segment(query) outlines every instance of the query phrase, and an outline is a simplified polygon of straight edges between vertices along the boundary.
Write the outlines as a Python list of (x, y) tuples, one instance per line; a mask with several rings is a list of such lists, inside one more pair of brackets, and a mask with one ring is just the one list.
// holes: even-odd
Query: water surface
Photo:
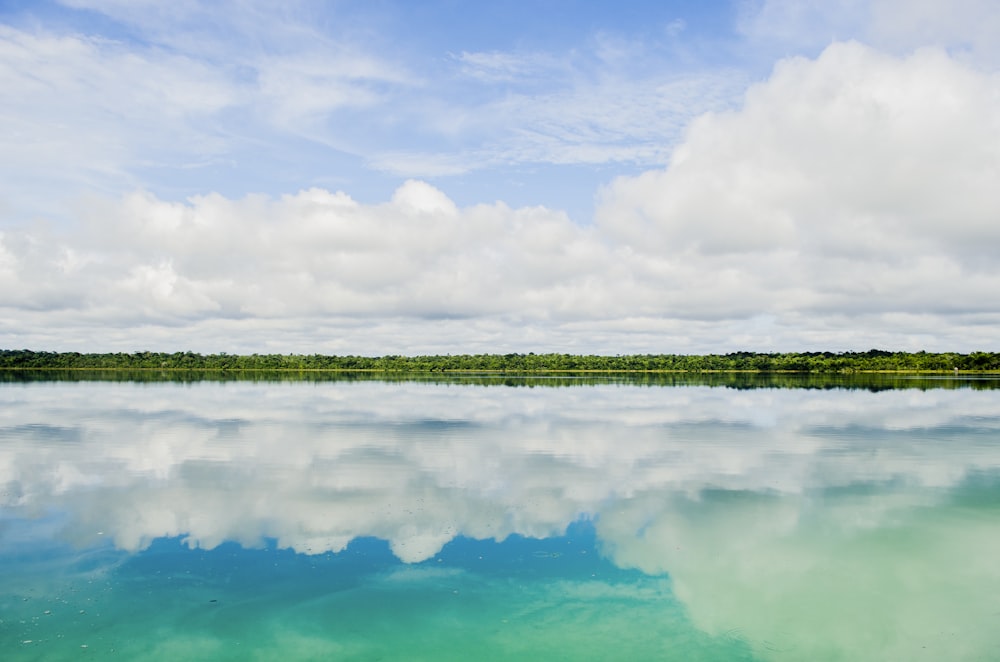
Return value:
[(816, 384), (777, 389), (762, 381), (716, 386), (676, 380), (672, 385), (564, 377), (552, 382), (510, 379), (135, 382), (8, 380), (0, 386), (0, 647), (6, 659), (249, 659), (442, 660), (479, 659), (876, 660), (1000, 660), (1000, 392), (993, 381), (934, 380)]

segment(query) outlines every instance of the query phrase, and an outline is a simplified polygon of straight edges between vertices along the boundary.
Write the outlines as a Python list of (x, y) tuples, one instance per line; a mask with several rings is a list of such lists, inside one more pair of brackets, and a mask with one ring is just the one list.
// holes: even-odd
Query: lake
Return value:
[(1000, 381), (983, 378), (684, 378), (526, 378), (204, 380), (18, 377), (7, 374), (0, 384), (0, 647), (4, 660), (123, 659), (162, 660), (1000, 660)]

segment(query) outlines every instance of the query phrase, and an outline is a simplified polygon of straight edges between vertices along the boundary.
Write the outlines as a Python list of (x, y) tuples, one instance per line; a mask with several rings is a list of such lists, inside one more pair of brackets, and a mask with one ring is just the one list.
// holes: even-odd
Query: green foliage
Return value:
[(1000, 353), (984, 352), (960, 353), (895, 352), (873, 349), (866, 352), (737, 353), (700, 355), (656, 354), (614, 356), (528, 353), (419, 356), (388, 355), (379, 357), (278, 354), (233, 355), (224, 353), (204, 355), (188, 352), (162, 353), (151, 352), (119, 353), (36, 352), (29, 350), (0, 350), (0, 369), (84, 370), (251, 372), (298, 371), (367, 371), (385, 373), (501, 373), (514, 374), (592, 372), (620, 373), (717, 372), (847, 374), (865, 372), (950, 372), (954, 370), (978, 372), (1000, 371)]

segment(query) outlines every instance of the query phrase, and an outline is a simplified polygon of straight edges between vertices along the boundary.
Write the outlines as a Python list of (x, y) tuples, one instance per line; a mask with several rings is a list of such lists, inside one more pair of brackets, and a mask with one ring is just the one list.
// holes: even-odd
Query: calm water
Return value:
[(5, 660), (119, 659), (446, 660), (999, 660), (1000, 647), (1000, 393), (995, 382), (922, 381), (918, 389), (725, 388), (700, 385), (657, 386), (560, 380), (489, 384), (379, 381), (138, 383), (33, 381), (0, 384), (0, 655)]

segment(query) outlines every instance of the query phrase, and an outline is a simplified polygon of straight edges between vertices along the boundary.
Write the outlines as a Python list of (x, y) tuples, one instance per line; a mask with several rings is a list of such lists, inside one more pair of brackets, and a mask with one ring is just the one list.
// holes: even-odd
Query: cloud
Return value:
[[(404, 67), (350, 41), (323, 34), (285, 16), (258, 15), (247, 6), (232, 16), (216, 16), (208, 8), (191, 6), (166, 18), (153, 8), (111, 5), (100, 7), (137, 31), (104, 36), (37, 26), (18, 28), (0, 24), (0, 83), (6, 91), (0, 105), (8, 129), (0, 139), (4, 154), (0, 194), (10, 215), (23, 219), (42, 214), (65, 220), (69, 203), (83, 192), (114, 195), (141, 187), (144, 180), (161, 192), (178, 179), (196, 182), (186, 190), (246, 190), (246, 184), (232, 182), (239, 174), (269, 168), (261, 163), (282, 163), (301, 173), (303, 139), (324, 150), (331, 161), (330, 149), (355, 154), (366, 150), (364, 135), (378, 135), (377, 131), (344, 129), (345, 124), (376, 122), (362, 111), (385, 106), (402, 92), (421, 85), (420, 78)], [(266, 20), (270, 31), (264, 36), (254, 19)], [(199, 176), (185, 172), (197, 168)]]
[(513, 210), (500, 203), (459, 210), (443, 193), (423, 182), (411, 181), (401, 186), (389, 203), (362, 206), (343, 193), (314, 189), (276, 200), (259, 196), (234, 201), (215, 195), (194, 198), (188, 203), (170, 203), (140, 192), (119, 201), (96, 201), (84, 210), (86, 220), (81, 234), (64, 238), (40, 225), (3, 235), (4, 277), (9, 283), (1, 304), (24, 311), (44, 308), (55, 314), (83, 308), (82, 315), (96, 314), (112, 325), (193, 323), (206, 317), (300, 320), (315, 317), (428, 319), (516, 314), (538, 320), (560, 315), (576, 319), (583, 306), (612, 305), (611, 294), (592, 288), (593, 275), (608, 266), (608, 252), (591, 233), (578, 229), (564, 214), (540, 208)]
[[(417, 179), (403, 183), (389, 201), (363, 204), (344, 192), (314, 188), (287, 195), (198, 195), (181, 202), (140, 190), (119, 196), (96, 193), (78, 201), (66, 223), (7, 222), (0, 237), (0, 345), (63, 348), (341, 352), (548, 351), (628, 352), (899, 348), (972, 351), (994, 344), (1000, 274), (996, 254), (1000, 201), (992, 183), (1000, 178), (998, 75), (934, 47), (897, 57), (851, 41), (831, 45), (817, 59), (788, 58), (746, 93), (742, 107), (703, 114), (690, 124), (673, 151), (663, 137), (687, 122), (684, 107), (733, 81), (670, 77), (640, 93), (636, 82), (573, 82), (542, 99), (515, 92), (469, 127), (506, 127), (514, 132), (482, 150), (416, 164), (408, 150), (395, 151), (376, 167), (456, 173), (470, 168), (469, 153), (482, 163), (549, 161), (566, 163), (669, 159), (665, 168), (616, 179), (601, 191), (595, 224), (582, 225), (547, 207), (511, 208), (503, 203), (458, 206), (445, 192)], [(10, 143), (18, 157), (6, 166), (14, 178), (58, 160), (55, 177), (129, 179), (126, 164), (152, 148), (174, 159), (197, 143), (206, 155), (226, 147), (212, 142), (211, 119), (235, 110), (260, 83), (221, 78), (203, 63), (151, 49), (137, 56), (114, 42), (3, 30), (10, 64), (0, 72), (15, 94), (5, 96), (31, 140)], [(317, 85), (339, 95), (328, 75), (372, 91), (345, 104), (382, 103), (381, 93), (410, 86), (405, 71), (345, 49), (330, 71), (310, 65), (288, 80), (297, 91)], [(332, 96), (313, 106), (293, 94), (275, 93), (274, 114), (303, 132), (327, 125)], [(42, 142), (72, 104), (83, 121), (60, 142)], [(514, 71), (529, 65), (494, 52), (478, 65)], [(147, 73), (161, 72), (172, 98), (161, 103)], [(276, 73), (304, 61), (272, 59)], [(35, 103), (51, 108), (52, 115), (28, 112)], [(40, 196), (30, 187), (15, 195)]]
[[(661, 164), (685, 123), (701, 112), (728, 107), (744, 88), (747, 77), (734, 69), (708, 67), (682, 73), (657, 46), (620, 36), (582, 34), (583, 46), (556, 51), (464, 50), (451, 55), (438, 44), (419, 46), (419, 38), (396, 38), (376, 32), (371, 23), (348, 9), (302, 1), (277, 9), (265, 3), (242, 3), (236, 8), (189, 1), (166, 13), (152, 4), (71, 0), (63, 5), (100, 13), (127, 30), (131, 40), (66, 35), (17, 33), (19, 39), (63, 39), (91, 41), (102, 72), (127, 90), (135, 82), (147, 87), (159, 69), (183, 74), (168, 76), (170, 96), (211, 99), (222, 94), (226, 102), (193, 120), (163, 114), (158, 107), (135, 107), (133, 100), (103, 93), (119, 117), (105, 124), (99, 111), (94, 118), (66, 113), (65, 108), (89, 110), (100, 103), (88, 95), (60, 88), (63, 104), (29, 98), (16, 115), (31, 118), (31, 108), (44, 103), (77, 135), (112, 137), (107, 142), (121, 151), (81, 149), (79, 157), (67, 162), (67, 172), (93, 173), (95, 162), (84, 159), (83, 154), (104, 155), (119, 177), (104, 183), (107, 189), (128, 190), (123, 175), (154, 166), (159, 176), (190, 164), (244, 164), (251, 157), (273, 160), (277, 152), (298, 169), (296, 139), (355, 156), (374, 171), (407, 177), (451, 176), (514, 164)], [(134, 82), (130, 71), (106, 52), (127, 52), (153, 75)], [(60, 68), (74, 75), (77, 57), (58, 62)], [(29, 173), (46, 180), (41, 163)], [(25, 75), (39, 67), (24, 62)]]
[(135, 167), (164, 160), (187, 163), (221, 153), (224, 143), (220, 134), (204, 121), (242, 101), (242, 91), (214, 69), (183, 55), (158, 51), (137, 52), (118, 42), (93, 37), (24, 32), (0, 25), (0, 83), (7, 92), (0, 104), (8, 129), (0, 140), (0, 147), (6, 155), (0, 168), (5, 182), (0, 190), (17, 213), (28, 209), (52, 212), (52, 198), (58, 199), (64, 190), (116, 191), (136, 185)]
[[(610, 188), (605, 216), (609, 225), (624, 215), (639, 216), (655, 225), (647, 228), (672, 251), (696, 250), (705, 254), (779, 252), (788, 248), (818, 250), (837, 256), (893, 254), (903, 249), (923, 253), (940, 244), (964, 254), (998, 238), (996, 225), (990, 222), (1000, 203), (987, 183), (1000, 165), (999, 149), (983, 137), (997, 133), (997, 77), (968, 69), (937, 50), (925, 50), (902, 60), (884, 55), (855, 43), (831, 45), (817, 61), (795, 58), (780, 62), (770, 80), (749, 90), (742, 110), (703, 116), (693, 123), (667, 169), (621, 180)], [(634, 190), (634, 208), (617, 209), (618, 195), (627, 206)]]
[(451, 57), (460, 64), (460, 74), (485, 83), (510, 82), (523, 83), (527, 80), (544, 76), (546, 79), (554, 73), (569, 73), (571, 69), (568, 62), (564, 62), (546, 53), (524, 54), (500, 51), (474, 52), (464, 51)]
[(636, 252), (663, 261), (679, 273), (690, 269), (692, 283), (729, 278), (719, 294), (762, 310), (852, 314), (868, 312), (951, 313), (993, 312), (986, 293), (997, 286), (997, 265), (989, 248), (1000, 240), (995, 219), (1000, 212), (1000, 200), (991, 183), (1000, 173), (1000, 147), (987, 137), (1000, 133), (996, 76), (967, 68), (939, 50), (924, 50), (905, 58), (890, 57), (853, 42), (831, 45), (816, 61), (796, 57), (779, 63), (770, 79), (750, 89), (740, 111), (704, 115), (692, 124), (666, 169), (616, 180), (604, 192), (597, 220), (602, 231)]
[(275, 124), (290, 132), (309, 132), (315, 137), (325, 134), (325, 122), (328, 116), (339, 110), (369, 107), (385, 103), (390, 96), (385, 88), (416, 83), (412, 76), (377, 59), (362, 53), (329, 51), (291, 55), (262, 57), (255, 65), (257, 84), (256, 103), (268, 109)]
[(372, 37), (372, 27), (349, 13), (336, 12), (336, 22), (319, 6), (304, 2), (293, 11), (249, 2), (235, 11), (189, 2), (168, 13), (147, 4), (72, 2), (70, 7), (100, 12), (116, 27), (105, 36), (62, 30), (58, 26), (2, 27), (0, 34), (0, 81), (9, 92), (0, 103), (0, 112), (12, 118), (0, 193), (13, 215), (23, 218), (41, 214), (66, 219), (68, 203), (82, 191), (116, 194), (144, 186), (171, 197), (197, 191), (251, 192), (253, 182), (278, 195), (274, 181), (329, 182), (331, 161), (348, 161), (350, 168), (369, 172), (334, 172), (333, 180), (348, 181), (385, 176), (441, 177), (526, 164), (661, 164), (686, 122), (703, 111), (727, 107), (741, 92), (746, 77), (735, 70), (710, 69), (697, 73), (655, 69), (647, 60), (665, 58), (633, 43), (613, 62), (601, 60), (598, 44), (577, 52), (464, 51), (450, 57), (438, 51), (412, 54), (402, 42), (385, 49), (386, 36)]
[[(999, 15), (987, 0), (953, 3), (846, 0), (840, 3), (790, 3), (778, 0), (745, 4), (740, 25), (747, 44), (708, 42), (678, 18), (656, 33), (623, 33), (576, 26), (573, 42), (538, 48), (448, 49), (452, 43), (425, 42), (420, 35), (390, 34), (378, 14), (306, 1), (282, 4), (182, 2), (165, 11), (154, 3), (87, 0), (66, 0), (57, 21), (29, 32), (4, 27), (5, 96), (0, 108), (14, 128), (5, 150), (4, 202), (22, 216), (66, 211), (55, 206), (82, 189), (118, 193), (142, 186), (173, 196), (214, 190), (237, 196), (263, 186), (271, 195), (285, 191), (266, 182), (330, 182), (329, 161), (340, 160), (333, 177), (352, 182), (383, 176), (447, 177), (530, 164), (606, 166), (616, 172), (666, 163), (689, 121), (703, 113), (731, 109), (746, 87), (775, 58), (800, 51), (812, 57), (834, 40), (856, 38), (898, 55), (924, 44), (938, 45), (981, 67), (1000, 60), (988, 57)], [(103, 36), (58, 28), (92, 13), (100, 13)], [(329, 158), (302, 158), (304, 144)], [(281, 175), (274, 174), (264, 163), (281, 163)], [(198, 167), (199, 177), (183, 172)]]
[[(906, 346), (915, 349), (970, 349), (989, 344), (996, 315), (989, 294), (1000, 285), (993, 261), (973, 240), (947, 235), (928, 222), (904, 233), (913, 217), (884, 216), (894, 234), (873, 223), (874, 243), (862, 241), (847, 199), (808, 215), (812, 202), (803, 194), (803, 211), (779, 209), (788, 218), (787, 235), (732, 231), (716, 214), (725, 190), (671, 189), (685, 173), (672, 170), (616, 183), (599, 227), (577, 227), (562, 213), (542, 208), (511, 209), (501, 203), (460, 208), (439, 190), (417, 180), (406, 183), (389, 202), (366, 206), (341, 193), (313, 189), (276, 199), (256, 195), (236, 201), (213, 194), (174, 204), (140, 192), (118, 201), (95, 200), (80, 208), (86, 222), (73, 234), (37, 223), (5, 232), (0, 240), (1, 305), (5, 306), (4, 345), (36, 346), (50, 336), (50, 347), (152, 349), (323, 351), (359, 353), (473, 351), (711, 351), (750, 348)], [(747, 204), (741, 212), (764, 228), (776, 210)], [(642, 215), (664, 202), (687, 204), (691, 214)], [(707, 211), (699, 228), (688, 224), (701, 204)], [(991, 228), (969, 222), (970, 238)], [(825, 222), (847, 223), (843, 237)], [(750, 186), (748, 197), (769, 195)], [(715, 175), (727, 176), (722, 160)], [(642, 202), (639, 213), (624, 206)]]
[[(728, 108), (737, 99), (746, 85), (746, 76), (733, 68), (680, 73), (667, 67), (654, 73), (622, 73), (623, 64), (603, 62), (595, 54), (592, 59), (503, 52), (478, 52), (459, 55), (459, 74), (479, 85), (469, 93), (480, 102), (430, 106), (447, 120), (438, 130), (463, 143), (443, 154), (426, 148), (379, 150), (369, 159), (372, 167), (389, 172), (418, 177), (465, 172), (513, 164), (637, 164), (647, 166), (664, 162), (686, 124), (701, 113)], [(644, 59), (634, 46), (618, 58), (633, 61)], [(436, 126), (438, 120), (417, 117), (418, 124)], [(443, 161), (450, 166), (446, 172), (439, 166)]]

